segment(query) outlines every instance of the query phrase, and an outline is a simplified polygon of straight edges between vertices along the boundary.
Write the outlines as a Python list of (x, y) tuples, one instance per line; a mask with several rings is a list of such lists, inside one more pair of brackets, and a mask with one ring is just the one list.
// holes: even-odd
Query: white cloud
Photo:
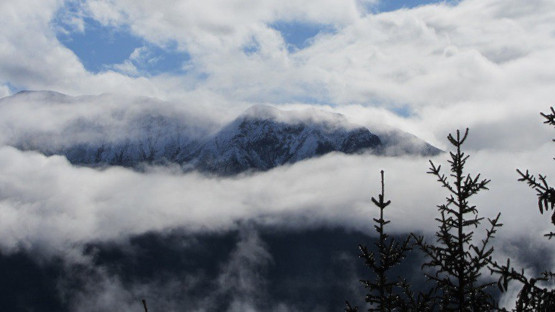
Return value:
[(126, 60), (122, 63), (111, 66), (114, 70), (129, 76), (133, 76), (134, 77), (139, 76), (139, 71), (132, 61), (128, 60)]
[[(427, 163), (426, 158), (388, 158), (369, 156), (347, 156), (335, 154), (255, 175), (221, 179), (209, 178), (194, 174), (184, 175), (161, 171), (144, 174), (120, 168), (98, 170), (72, 167), (62, 156), (46, 157), (32, 152), (22, 152), (4, 146), (0, 151), (0, 228), (2, 249), (26, 248), (58, 252), (78, 246), (89, 241), (123, 239), (130, 235), (181, 227), (194, 231), (216, 231), (233, 228), (238, 220), (257, 220), (262, 223), (294, 228), (333, 224), (369, 232), (369, 221), (375, 210), (368, 199), (378, 191), (379, 169), (386, 169), (386, 194), (394, 201), (387, 215), (393, 220), (392, 230), (397, 232), (433, 230), (435, 206), (443, 201), (444, 194), (431, 176), (426, 175)], [(479, 152), (471, 156), (469, 171), (484, 173), (484, 177), (492, 178), (491, 190), (477, 197), (476, 202), (485, 216), (492, 216), (501, 210), (505, 227), (499, 237), (512, 238), (521, 234), (522, 228), (540, 235), (546, 229), (537, 225), (549, 223), (536, 212), (534, 192), (516, 181), (515, 168), (528, 168), (535, 172), (551, 174), (550, 144), (533, 151), (514, 153)]]
[[(22, 152), (4, 145), (0, 150), (0, 243), (3, 249), (40, 248), (53, 252), (75, 247), (92, 240), (112, 240), (146, 232), (181, 227), (191, 230), (219, 230), (233, 228), (238, 220), (253, 219), (259, 222), (294, 227), (314, 226), (332, 224), (368, 231), (368, 221), (374, 211), (368, 199), (378, 191), (378, 174), (381, 169), (386, 169), (387, 193), (394, 203), (388, 214), (393, 221), (394, 231), (431, 231), (436, 206), (444, 199), (432, 177), (425, 174), (428, 166), (426, 158), (330, 155), (254, 175), (220, 179), (161, 170), (141, 174), (121, 167), (102, 170), (75, 167), (59, 156), (48, 157), (32, 152)], [(516, 181), (516, 167), (553, 176), (550, 150), (551, 146), (549, 128), (541, 124), (538, 112), (520, 115), (498, 111), (499, 116), (481, 116), (471, 128), (468, 149), (471, 155), (470, 168), (493, 180), (490, 191), (477, 198), (479, 204), (490, 217), (500, 210), (509, 233), (517, 233), (524, 225), (543, 224), (544, 218), (535, 212), (535, 193)], [(75, 133), (60, 134), (72, 121), (90, 119), (110, 131), (100, 133), (105, 141), (131, 135), (125, 124), (140, 112), (156, 110), (161, 113), (183, 119), (186, 124), (204, 127), (211, 124), (208, 132), (232, 118), (234, 111), (221, 111), (216, 115), (206, 107), (139, 98), (112, 95), (73, 97), (52, 93), (29, 93), (2, 100), (0, 107), (0, 126), (3, 144), (34, 140), (42, 133), (49, 134), (46, 145), (67, 144)], [(425, 130), (430, 119), (402, 118), (382, 108), (365, 108), (361, 106), (344, 106), (336, 108), (322, 107), (328, 111), (344, 113), (348, 120), (375, 130), (400, 127), (404, 131)], [(432, 126), (451, 131), (460, 123), (447, 121)], [(290, 104), (281, 108), (292, 110), (305, 109), (308, 105)], [(321, 118), (316, 111), (300, 111), (311, 118)], [(437, 139), (442, 148), (447, 148), (445, 137), (447, 131)], [(461, 106), (456, 112), (461, 116), (466, 112)], [(546, 229), (536, 227), (538, 235)], [(444, 155), (437, 160), (445, 163)], [(522, 207), (531, 207), (524, 213)]]
[(84, 13), (82, 9), (75, 5), (73, 5), (77, 2), (69, 0), (65, 4), (66, 6), (70, 6), (74, 9), (62, 10), (58, 10), (55, 18), (57, 23), (53, 26), (55, 31), (63, 34), (68, 35), (73, 32), (83, 33), (85, 32), (85, 28)]
[(11, 91), (9, 87), (10, 86), (4, 85), (0, 85), (0, 98), (5, 97), (11, 95)]
[[(0, 7), (0, 25), (5, 30), (0, 36), (0, 43), (2, 47), (0, 51), (0, 75), (4, 81), (23, 89), (46, 90), (53, 90), (76, 95), (110, 92), (156, 96), (162, 98), (177, 94), (182, 96), (190, 79), (173, 77), (148, 79), (144, 77), (129, 77), (128, 75), (108, 70), (95, 74), (87, 71), (77, 56), (70, 50), (61, 44), (56, 37), (56, 32), (60, 28), (54, 24), (56, 16), (73, 13), (59, 13), (65, 3), (61, 1), (42, 1), (26, 0), (15, 2), (1, 2)], [(173, 91), (180, 89), (180, 92), (170, 92), (166, 85), (171, 85)]]
[[(34, 89), (51, 89), (73, 94), (116, 92), (149, 95), (165, 99), (191, 97), (191, 92), (226, 97), (234, 106), (237, 101), (281, 103), (308, 98), (336, 105), (357, 104), (390, 108), (406, 105), (419, 117), (457, 106), (474, 105), (484, 112), (531, 110), (537, 111), (548, 106), (552, 96), (554, 41), (551, 35), (553, 28), (551, 22), (555, 9), (550, 1), (530, 1), (523, 4), (518, 1), (464, 1), (456, 6), (439, 4), (375, 15), (365, 13), (358, 1), (303, 2), (263, 1), (247, 6), (236, 3), (169, 1), (160, 2), (115, 0), (99, 0), (83, 3), (79, 14), (89, 16), (110, 27), (128, 28), (136, 35), (162, 46), (175, 43), (191, 55), (187, 74), (180, 76), (162, 75), (146, 78), (137, 76), (132, 59), (117, 66), (117, 72), (87, 73), (74, 54), (58, 42), (50, 22), (64, 3), (48, 0), (37, 5), (4, 4), (3, 12), (18, 11), (19, 20), (7, 15), (3, 19), (4, 27), (11, 30), (0, 38), (4, 47), (0, 72), (12, 84)], [(294, 53), (288, 52), (281, 34), (269, 26), (272, 22), (291, 20), (335, 26), (336, 32), (319, 35), (308, 48)], [(255, 40), (259, 49), (254, 53), (245, 56), (243, 48)], [(34, 51), (42, 51), (39, 58)]]
[(145, 76), (144, 72), (139, 69), (146, 65), (156, 63), (160, 58), (153, 56), (149, 48), (145, 46), (137, 47), (133, 51), (125, 61), (119, 64), (108, 66), (109, 69), (112, 69), (125, 75), (133, 77)]
[[(553, 176), (549, 128), (542, 126), (538, 113), (553, 105), (555, 76), (555, 4), (548, 0), (465, 0), (454, 6), (439, 4), (381, 14), (365, 14), (360, 1), (273, 1), (258, 1), (247, 6), (240, 1), (155, 1), (101, 0), (84, 2), (78, 14), (65, 16), (71, 31), (83, 31), (83, 17), (92, 17), (106, 26), (126, 29), (150, 43), (165, 47), (174, 44), (191, 55), (187, 74), (141, 77), (136, 62), (148, 62), (148, 56), (141, 47), (125, 62), (98, 74), (87, 72), (76, 55), (57, 40), (53, 18), (66, 8), (66, 1), (0, 1), (0, 72), (0, 96), (10, 95), (9, 85), (26, 88), (56, 90), (75, 95), (111, 92), (169, 99), (173, 104), (106, 97), (103, 104), (84, 96), (65, 106), (53, 101), (41, 104), (37, 100), (27, 107), (3, 103), (1, 118), (2, 144), (12, 135), (20, 135), (22, 131), (54, 131), (79, 116), (99, 115), (99, 122), (111, 122), (109, 113), (119, 106), (123, 110), (170, 107), (205, 116), (222, 123), (252, 104), (268, 103), (290, 108), (304, 107), (311, 101), (330, 104), (323, 109), (343, 113), (352, 121), (376, 129), (383, 125), (411, 132), (442, 148), (447, 148), (445, 136), (457, 128), (470, 127), (471, 167), (492, 179), (491, 190), (476, 199), (487, 215), (502, 211), (505, 227), (498, 237), (520, 235), (522, 228), (534, 228), (538, 236), (546, 230), (535, 225), (548, 223), (534, 209), (534, 193), (516, 180), (515, 168), (527, 168)], [(435, 207), (443, 198), (432, 178), (426, 175), (426, 159), (331, 155), (252, 176), (222, 179), (162, 172), (143, 174), (116, 167), (102, 171), (73, 167), (62, 157), (47, 157), (2, 146), (0, 150), (0, 244), (3, 250), (38, 247), (54, 253), (93, 240), (109, 240), (149, 231), (177, 227), (218, 230), (233, 227), (240, 218), (295, 227), (334, 223), (365, 230), (374, 211), (368, 199), (378, 188), (378, 171), (386, 169), (387, 194), (394, 201), (389, 214), (394, 231), (431, 230)], [(336, 31), (316, 36), (308, 47), (291, 54), (281, 34), (269, 25), (277, 21), (297, 21), (331, 26)], [(401, 117), (390, 110), (408, 107), (408, 116)], [(255, 41), (258, 49), (246, 54), (243, 49)]]

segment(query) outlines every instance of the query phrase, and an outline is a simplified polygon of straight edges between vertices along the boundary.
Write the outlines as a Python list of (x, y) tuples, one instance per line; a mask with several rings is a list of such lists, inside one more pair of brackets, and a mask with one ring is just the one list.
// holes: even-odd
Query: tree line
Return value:
[[(358, 246), (360, 252), (359, 256), (370, 271), (371, 279), (364, 279), (360, 281), (366, 290), (365, 300), (368, 311), (507, 311), (504, 307), (499, 307), (494, 294), (496, 288), (501, 292), (507, 292), (510, 283), (518, 283), (520, 290), (516, 299), (514, 311), (555, 311), (555, 274), (549, 267), (539, 276), (530, 277), (523, 269), (514, 268), (509, 259), (501, 263), (494, 260), (494, 250), (492, 243), (499, 228), (503, 225), (500, 221), (500, 212), (495, 218), (487, 219), (480, 216), (478, 208), (470, 202), (471, 197), (482, 191), (487, 190), (490, 180), (482, 178), (479, 174), (473, 175), (465, 172), (465, 166), (469, 157), (463, 150), (463, 145), (468, 136), (468, 128), (463, 132), (457, 130), (455, 134), (449, 134), (448, 139), (453, 148), (449, 155), (449, 171), (445, 174), (441, 166), (431, 161), (428, 173), (434, 176), (442, 187), (449, 192), (443, 204), (438, 205), (437, 228), (433, 241), (412, 233), (402, 240), (396, 239), (387, 234), (386, 227), (391, 221), (385, 218), (384, 212), (391, 202), (384, 197), (384, 172), (381, 170), (381, 191), (376, 198), (372, 196), (372, 201), (379, 211), (379, 217), (373, 219), (374, 229), (378, 235), (375, 244), (375, 251), (370, 251), (368, 247), (362, 244)], [(517, 170), (518, 180), (523, 182), (536, 191), (538, 200), (537, 204), (540, 214), (548, 216), (550, 222), (555, 228), (555, 189), (551, 187), (545, 175), (540, 174), (536, 176), (527, 171)], [(428, 288), (415, 290), (405, 278), (393, 276), (393, 269), (406, 259), (408, 253), (414, 249), (419, 251), (426, 259), (421, 269), (427, 281)], [(555, 126), (555, 111), (552, 106), (549, 113), (541, 113), (547, 126)], [(359, 307), (346, 301), (346, 312), (359, 311)], [(544, 234), (547, 240), (555, 237), (555, 231)], [(492, 274), (493, 278), (482, 278), (484, 273)], [(476, 229), (483, 233), (481, 238), (475, 234)]]

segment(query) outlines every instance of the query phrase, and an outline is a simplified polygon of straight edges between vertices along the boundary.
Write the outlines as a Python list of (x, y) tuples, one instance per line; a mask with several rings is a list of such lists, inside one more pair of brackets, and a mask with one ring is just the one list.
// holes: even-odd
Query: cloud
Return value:
[(240, 234), (240, 239), (236, 247), (232, 252), (228, 263), (223, 267), (218, 279), (218, 292), (221, 295), (230, 295), (233, 299), (230, 305), (229, 311), (255, 311), (264, 308), (267, 294), (265, 291), (267, 281), (264, 276), (264, 272), (268, 264), (272, 262), (272, 257), (254, 229), (242, 228)]
[[(0, 151), (0, 232), (0, 244), (4, 250), (37, 249), (53, 254), (69, 249), (77, 250), (89, 241), (106, 241), (128, 237), (151, 231), (162, 231), (173, 228), (183, 228), (193, 231), (223, 231), (235, 228), (238, 221), (251, 220), (264, 224), (288, 228), (334, 225), (365, 231), (373, 211), (369, 199), (378, 189), (379, 170), (386, 170), (387, 193), (394, 203), (390, 213), (394, 232), (431, 231), (436, 207), (444, 198), (432, 177), (427, 175), (427, 158), (332, 154), (262, 173), (226, 178), (207, 177), (196, 173), (184, 174), (171, 168), (157, 168), (141, 173), (117, 167), (99, 170), (73, 166), (62, 156), (46, 156), (33, 152), (23, 152), (9, 146), (1, 146)], [(143, 114), (160, 114), (176, 118), (201, 135), (215, 131), (231, 118), (224, 110), (221, 117), (201, 108), (153, 99), (110, 95), (70, 97), (55, 93), (21, 93), (0, 102), (0, 124), (3, 144), (16, 145), (37, 140), (37, 144), (55, 147), (73, 142), (91, 142), (99, 138), (103, 140), (118, 140), (141, 134), (131, 131), (129, 124)], [(551, 176), (550, 131), (537, 120), (538, 112), (533, 112), (533, 117), (481, 117), (485, 121), (471, 128), (468, 149), (472, 156), (469, 169), (493, 180), (490, 191), (477, 197), (477, 202), (490, 217), (501, 211), (509, 233), (516, 233), (524, 225), (534, 228), (538, 235), (546, 230), (534, 224), (549, 224), (534, 211), (535, 193), (516, 181), (516, 167)], [(359, 106), (321, 107), (331, 112), (342, 112), (348, 121), (382, 131), (398, 126), (405, 131), (425, 129), (425, 120), (400, 117), (382, 108), (367, 108)], [(305, 104), (293, 104), (280, 107), (313, 119), (330, 118)], [(82, 132), (68, 126), (93, 121), (99, 133)], [(526, 130), (509, 132), (501, 131), (516, 125)], [(444, 136), (438, 140), (442, 148), (449, 148)], [(444, 154), (433, 161), (445, 163)], [(520, 207), (531, 207), (526, 212)]]
[[(25, 0), (0, 2), (0, 25), (4, 30), (0, 36), (0, 97), (22, 88), (54, 90), (76, 95), (107, 93), (148, 96), (168, 102), (109, 95), (98, 98), (79, 96), (65, 103), (56, 97), (20, 97), (21, 102), (0, 102), (0, 244), (2, 251), (37, 250), (47, 255), (64, 254), (83, 261), (80, 248), (87, 242), (116, 240), (151, 231), (183, 228), (192, 231), (223, 231), (237, 227), (237, 221), (248, 220), (290, 229), (331, 225), (366, 231), (374, 210), (368, 200), (378, 189), (379, 170), (386, 170), (386, 194), (394, 201), (389, 212), (394, 232), (418, 231), (431, 232), (434, 228), (435, 205), (443, 201), (444, 194), (427, 174), (427, 158), (387, 158), (364, 155), (349, 156), (334, 154), (258, 174), (219, 179), (164, 170), (140, 173), (121, 168), (97, 170), (72, 166), (63, 157), (21, 151), (5, 145), (30, 133), (55, 133), (70, 123), (85, 117), (111, 127), (109, 135), (118, 135), (117, 112), (130, 113), (161, 110), (201, 116), (199, 123), (215, 129), (251, 105), (265, 103), (292, 110), (312, 106), (344, 114), (349, 121), (374, 129), (400, 128), (446, 150), (446, 133), (470, 127), (471, 132), (467, 147), (471, 155), (469, 169), (492, 179), (491, 190), (477, 197), (476, 202), (488, 217), (501, 210), (504, 226), (497, 236), (501, 242), (533, 229), (530, 236), (540, 239), (549, 223), (535, 209), (535, 193), (516, 181), (516, 167), (553, 176), (551, 130), (541, 124), (539, 113), (553, 104), (555, 75), (554, 2), (547, 0), (465, 0), (456, 5), (436, 4), (378, 14), (367, 12), (368, 5), (358, 1), (307, 1), (301, 6), (295, 1), (260, 1), (246, 7), (238, 2), (132, 1), (123, 0), (75, 2)], [(149, 61), (141, 48), (126, 62), (96, 74), (87, 71), (78, 56), (57, 39), (58, 32), (82, 32), (89, 17), (107, 27), (129, 32), (153, 47), (190, 54), (185, 72), (144, 75), (136, 63)], [(270, 25), (277, 22), (317, 24), (333, 30), (315, 36), (301, 49), (290, 51), (285, 36)], [(105, 290), (109, 291), (118, 281), (107, 280)], [(125, 293), (113, 300), (127, 302)]]
[(148, 74), (143, 68), (150, 66), (151, 67), (155, 65), (163, 58), (163, 56), (155, 55), (151, 48), (146, 46), (142, 46), (133, 50), (128, 59), (126, 59), (123, 63), (110, 66), (115, 70), (129, 76), (136, 77), (140, 75), (143, 76), (147, 76)]
[[(366, 229), (373, 210), (368, 199), (377, 189), (379, 169), (386, 169), (387, 194), (394, 202), (388, 214), (393, 221), (392, 231), (398, 232), (431, 230), (435, 213), (435, 205), (443, 201), (443, 196), (431, 177), (426, 175), (427, 160), (423, 158), (389, 158), (364, 155), (352, 156), (333, 154), (260, 174), (221, 179), (209, 178), (195, 174), (182, 175), (163, 170), (144, 174), (121, 168), (111, 168), (100, 171), (94, 169), (73, 167), (61, 156), (46, 157), (32, 152), (23, 152), (3, 146), (0, 150), (0, 179), (1, 242), (3, 250), (15, 250), (19, 248), (42, 249), (56, 253), (91, 241), (120, 239), (150, 231), (162, 231), (169, 228), (183, 228), (193, 231), (218, 231), (232, 229), (238, 220), (255, 220), (260, 223), (289, 228), (319, 226), (327, 224), (362, 230)], [(539, 235), (547, 230), (537, 224), (548, 226), (543, 217), (536, 214), (534, 193), (516, 180), (515, 168), (529, 168), (534, 172), (544, 172), (550, 168), (549, 147), (545, 146), (531, 153), (478, 153), (472, 156), (471, 168), (492, 179), (491, 190), (476, 199), (486, 216), (493, 216), (501, 210), (507, 233), (517, 235), (522, 228), (532, 229)], [(531, 207), (523, 212), (521, 207)]]
[(139, 76), (139, 71), (132, 61), (126, 59), (123, 63), (119, 64), (113, 65), (113, 69), (129, 76)]
[[(164, 268), (152, 275), (125, 276), (125, 270), (113, 269), (130, 260), (129, 266), (140, 266), (145, 261), (139, 247), (117, 245), (125, 249), (122, 255), (137, 259), (120, 259), (123, 263), (112, 263), (108, 260), (105, 264), (94, 263), (95, 255), (85, 259), (89, 261), (78, 265), (68, 264), (59, 283), (63, 299), (68, 302), (71, 311), (98, 311), (109, 310), (116, 306), (122, 311), (132, 311), (138, 309), (141, 304), (141, 300), (145, 299), (148, 307), (153, 310), (176, 311), (186, 308), (191, 311), (210, 311), (217, 310), (233, 312), (240, 311), (298, 311), (284, 303), (276, 302), (275, 298), (270, 298), (268, 290), (268, 280), (267, 271), (273, 260), (264, 241), (260, 237), (255, 227), (246, 223), (240, 226), (238, 235), (230, 235), (236, 238), (228, 250), (213, 251), (211, 255), (214, 259), (203, 259), (199, 261), (212, 262), (205, 269), (214, 271), (205, 272), (200, 268), (186, 268), (199, 260), (194, 257), (202, 254), (206, 246), (194, 246), (200, 241), (188, 246), (168, 244), (176, 254), (165, 254), (164, 247), (156, 251), (160, 258), (176, 256), (185, 258), (187, 263), (180, 267)], [(196, 242), (198, 236), (179, 236), (178, 241), (189, 239)], [(82, 285), (72, 288), (67, 285)]]
[(0, 98), (5, 97), (11, 95), (11, 91), (8, 85), (0, 85)]
[(61, 91), (71, 94), (86, 94), (108, 92), (132, 93), (155, 95), (159, 94), (151, 81), (140, 77), (135, 78), (111, 71), (107, 71), (96, 74), (87, 72), (79, 59), (72, 51), (61, 44), (56, 37), (56, 31), (60, 29), (55, 25), (57, 13), (61, 8), (62, 2), (58, 1), (37, 1), (29, 0), (15, 3), (11, 2), (3, 2), (1, 6), (0, 18), (2, 22), (2, 27), (6, 30), (0, 37), (0, 42), (3, 48), (0, 52), (1, 61), (0, 66), (0, 75), (6, 81), (19, 89), (32, 89)]
[[(365, 106), (379, 106), (391, 109), (409, 106), (415, 118), (422, 118), (443, 110), (448, 117), (458, 113), (450, 108), (472, 106), (487, 114), (545, 109), (551, 97), (553, 43), (550, 24), (555, 7), (548, 1), (536, 1), (523, 4), (510, 1), (463, 1), (456, 5), (437, 4), (379, 14), (367, 13), (358, 1), (307, 2), (300, 6), (288, 1), (263, 1), (248, 7), (232, 3), (223, 6), (211, 1), (195, 4), (179, 1), (167, 1), (157, 4), (141, 1), (102, 1), (98, 0), (71, 6), (52, 1), (34, 5), (5, 4), (3, 12), (16, 11), (34, 22), (24, 24), (10, 16), (3, 18), (7, 32), (2, 38), (5, 54), (0, 69), (3, 77), (16, 86), (37, 89), (51, 89), (73, 94), (112, 92), (140, 94), (166, 99), (185, 99), (202, 93), (227, 98), (231, 107), (238, 102), (288, 103), (301, 100), (336, 105), (359, 104)], [(132, 68), (133, 60), (120, 64), (116, 72), (87, 73), (74, 54), (56, 39), (52, 18), (67, 11), (67, 15), (76, 15), (96, 20), (106, 26), (128, 32), (156, 46), (190, 54), (186, 73), (146, 77)], [(328, 25), (336, 30), (316, 36), (306, 48), (290, 53), (282, 34), (271, 27), (272, 23), (290, 21)], [(244, 48), (257, 42), (257, 51), (245, 54)], [(33, 51), (43, 51), (40, 58)]]
[[(265, 173), (220, 179), (194, 174), (185, 175), (167, 170), (139, 173), (121, 168), (98, 170), (71, 166), (62, 156), (47, 157), (33, 152), (22, 152), (10, 147), (1, 147), (0, 153), (0, 247), (4, 255), (18, 251), (30, 252), (37, 259), (62, 257), (69, 265), (84, 265), (97, 273), (86, 271), (83, 278), (89, 282), (80, 295), (73, 293), (73, 311), (99, 311), (116, 305), (129, 310), (138, 309), (139, 298), (147, 297), (151, 308), (164, 306), (169, 310), (189, 300), (189, 306), (203, 307), (230, 295), (234, 299), (229, 311), (251, 308), (256, 312), (258, 305), (252, 298), (264, 298), (265, 268), (273, 262), (270, 251), (249, 223), (290, 232), (322, 228), (342, 228), (348, 231), (371, 233), (371, 219), (378, 212), (369, 200), (379, 192), (379, 169), (385, 169), (386, 198), (393, 200), (385, 214), (391, 220), (390, 233), (405, 233), (412, 231), (430, 234), (436, 229), (436, 205), (442, 203), (446, 195), (432, 176), (427, 175), (427, 158), (388, 158), (365, 155), (351, 156), (334, 154), (275, 169)], [(175, 229), (192, 236), (238, 230), (242, 231), (234, 251), (220, 268), (219, 277), (212, 281), (221, 289), (212, 297), (187, 296), (183, 285), (194, 288), (204, 278), (200, 275), (174, 276), (134, 283), (124, 283), (115, 275), (91, 264), (91, 255), (82, 254), (86, 244), (109, 244), (113, 242), (125, 250), (129, 238), (148, 233), (168, 233)], [(551, 168), (550, 143), (535, 150), (517, 153), (484, 151), (471, 154), (468, 171), (482, 173), (484, 178), (492, 179), (489, 190), (473, 198), (472, 202), (478, 206), (481, 216), (491, 217), (501, 211), (503, 226), (494, 241), (500, 260), (507, 254), (515, 261), (520, 258), (523, 239), (533, 252), (550, 248), (541, 235), (548, 230), (549, 221), (537, 211), (535, 193), (525, 185), (516, 181), (515, 167), (528, 168), (535, 172), (545, 172)], [(433, 161), (447, 166), (444, 155)], [(272, 302), (277, 309), (285, 310), (286, 306)], [(521, 260), (527, 268), (527, 258)]]
[[(57, 1), (22, 1), (17, 3), (4, 1), (1, 5), (1, 14), (3, 33), (0, 37), (0, 44), (4, 47), (0, 53), (2, 60), (0, 64), (0, 75), (15, 85), (31, 85), (42, 83), (48, 79), (52, 81), (59, 79), (61, 75), (69, 75), (75, 71), (79, 71), (81, 65), (77, 58), (67, 49), (60, 49), (52, 32), (48, 30), (48, 25), (53, 16), (54, 11), (57, 6)], [(63, 63), (67, 64), (62, 67), (55, 66)], [(41, 51), (41, 55), (37, 55), (38, 51)]]

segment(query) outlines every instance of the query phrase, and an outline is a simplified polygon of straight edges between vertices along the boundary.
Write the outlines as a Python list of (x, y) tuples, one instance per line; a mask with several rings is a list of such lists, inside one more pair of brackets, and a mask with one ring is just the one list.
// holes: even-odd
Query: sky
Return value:
[[(8, 143), (15, 137), (23, 138), (30, 133), (54, 131), (83, 116), (97, 116), (99, 123), (111, 123), (110, 113), (115, 110), (169, 109), (192, 114), (200, 124), (208, 119), (212, 127), (226, 123), (252, 105), (267, 104), (289, 111), (312, 107), (345, 115), (352, 122), (373, 129), (392, 127), (407, 131), (441, 148), (449, 149), (446, 134), (469, 126), (469, 169), (492, 179), (489, 191), (477, 198), (477, 204), (488, 208), (486, 217), (501, 212), (505, 227), (504, 237), (524, 236), (535, 246), (546, 248), (540, 235), (550, 226), (537, 212), (534, 192), (517, 182), (516, 167), (554, 176), (552, 130), (542, 124), (540, 112), (549, 110), (555, 96), (555, 1), (547, 0), (472, 0), (452, 1), (308, 0), (304, 1), (276, 0), (246, 1), (114, 0), (31, 0), (9, 1), (0, 1), (0, 97), (9, 97), (0, 104), (0, 249), (4, 252), (29, 249), (46, 256), (63, 254), (74, 262), (85, 261), (80, 247), (91, 240), (109, 240), (182, 226), (192, 231), (233, 229), (237, 220), (252, 219), (285, 227), (335, 225), (364, 231), (371, 211), (369, 198), (378, 188), (379, 170), (385, 169), (389, 193), (397, 209), (391, 212), (393, 231), (431, 231), (436, 206), (445, 198), (434, 179), (427, 174), (428, 160), (416, 157), (382, 158), (366, 155), (348, 156), (335, 154), (258, 174), (231, 178), (217, 178), (177, 173), (172, 168), (142, 174), (122, 167), (99, 170), (72, 166), (62, 157), (17, 150)], [(28, 98), (12, 96), (23, 90), (48, 90), (70, 95), (69, 105), (55, 97)], [(445, 155), (433, 159), (445, 164)]]
[[(445, 134), (457, 127), (484, 127), (494, 124), (501, 130), (501, 118), (513, 124), (534, 118), (539, 110), (549, 107), (550, 90), (548, 86), (553, 77), (551, 61), (552, 38), (550, 1), (537, 1), (525, 4), (501, 1), (332, 1), (309, 1), (300, 6), (288, 1), (261, 1), (249, 6), (234, 2), (207, 1), (201, 5), (182, 1), (58, 1), (2, 2), (2, 43), (0, 71), (0, 96), (6, 96), (22, 90), (52, 90), (71, 95), (114, 93), (151, 97), (220, 112), (224, 115), (234, 115), (252, 105), (262, 103), (278, 105), (315, 104), (345, 111), (357, 107), (383, 110), (405, 119), (400, 126), (436, 145), (443, 145)], [(426, 119), (439, 112), (441, 117), (431, 122)], [(448, 120), (450, 116), (460, 116), (458, 123)]]

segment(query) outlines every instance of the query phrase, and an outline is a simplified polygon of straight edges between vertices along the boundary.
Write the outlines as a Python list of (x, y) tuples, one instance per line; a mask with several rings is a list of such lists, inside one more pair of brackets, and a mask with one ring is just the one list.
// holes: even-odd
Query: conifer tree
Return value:
[(416, 239), (416, 244), (429, 260), (422, 265), (430, 270), (424, 274), (434, 283), (432, 287), (439, 310), (444, 311), (489, 311), (496, 308), (496, 303), (493, 297), (487, 290), (496, 283), (480, 281), (480, 277), (494, 251), (490, 241), (494, 236), (498, 227), (503, 225), (499, 223), (500, 213), (494, 219), (488, 219), (490, 225), (486, 230), (485, 237), (476, 243), (473, 230), (479, 228), (484, 218), (479, 216), (476, 206), (470, 204), (469, 199), (474, 195), (483, 190), (488, 190), (487, 185), (490, 181), (486, 179), (480, 179), (480, 175), (473, 176), (464, 172), (464, 168), (468, 158), (461, 148), (468, 135), (468, 128), (462, 136), (459, 130), (455, 136), (449, 134), (448, 140), (456, 148), (455, 152), (450, 152), (450, 173), (449, 177), (442, 173), (441, 168), (430, 161), (431, 167), (429, 173), (436, 176), (442, 187), (446, 188), (449, 193), (445, 204), (437, 205), (440, 216), (436, 219), (439, 223), (439, 228), (435, 235), (436, 243), (429, 243), (421, 236), (411, 235)]
[[(401, 263), (406, 256), (406, 252), (410, 250), (409, 241), (410, 237), (400, 243), (386, 233), (385, 226), (391, 222), (383, 217), (385, 208), (391, 204), (391, 201), (385, 199), (384, 188), (384, 172), (382, 169), (381, 174), (381, 192), (376, 200), (373, 196), (371, 199), (374, 205), (379, 208), (379, 218), (373, 218), (375, 230), (379, 235), (375, 245), (377, 249), (377, 253), (370, 251), (367, 246), (359, 244), (360, 258), (364, 259), (365, 265), (370, 268), (374, 276), (374, 279), (364, 280), (360, 281), (368, 291), (364, 300), (371, 305), (367, 311), (399, 311), (402, 306), (406, 305), (401, 298), (402, 286), (407, 286), (406, 282), (397, 279), (391, 280), (389, 275), (391, 269)], [(358, 311), (358, 307), (352, 307), (349, 302), (345, 302), (347, 306), (345, 311), (350, 312)]]
[[(502, 265), (492, 261), (490, 267), (491, 272), (500, 275), (498, 285), (501, 291), (507, 291), (509, 281), (519, 281), (523, 286), (519, 293), (516, 304), (516, 311), (555, 311), (555, 273), (551, 271), (544, 271), (540, 277), (530, 278), (526, 277), (524, 270), (517, 271), (510, 263), (508, 258), (506, 264)], [(526, 183), (537, 192), (538, 202), (538, 207), (541, 215), (552, 209), (551, 222), (555, 228), (555, 189), (550, 186), (545, 175), (539, 174), (537, 178), (527, 170), (524, 172), (517, 170), (520, 177), (519, 180)], [(546, 119), (544, 123), (555, 127), (555, 109), (551, 107), (551, 113), (540, 113)], [(549, 239), (555, 237), (555, 232), (551, 231), (544, 235)]]
[[(541, 215), (552, 209), (551, 222), (555, 228), (555, 189), (550, 186), (545, 175), (538, 174), (538, 179), (533, 175), (530, 174), (528, 170), (524, 173), (518, 169), (517, 171), (520, 176), (519, 180), (527, 183), (532, 188), (536, 190), (538, 199), (538, 206)], [(549, 113), (540, 113), (546, 119), (544, 123), (555, 127), (555, 110), (552, 106)], [(552, 231), (544, 235), (549, 239), (555, 237), (555, 232)], [(554, 143), (555, 139), (553, 139)]]

